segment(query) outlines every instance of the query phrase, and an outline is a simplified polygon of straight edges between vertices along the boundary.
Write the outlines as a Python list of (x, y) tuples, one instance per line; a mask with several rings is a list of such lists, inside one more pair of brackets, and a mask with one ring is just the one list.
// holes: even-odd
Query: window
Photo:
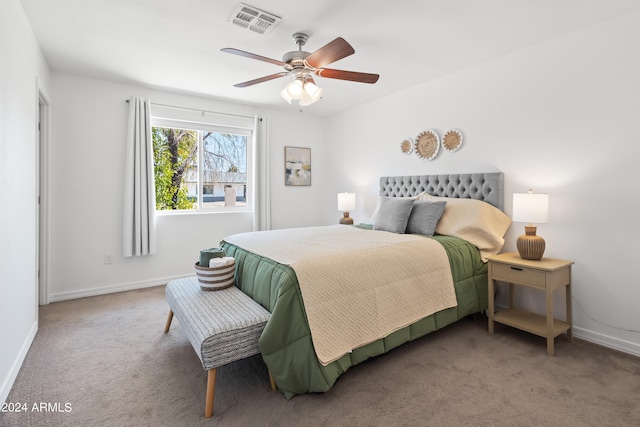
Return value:
[(156, 211), (207, 211), (250, 210), (251, 206), (249, 194), (251, 179), (250, 163), (252, 130), (209, 124), (157, 118), (152, 118), (152, 124), (156, 201)]

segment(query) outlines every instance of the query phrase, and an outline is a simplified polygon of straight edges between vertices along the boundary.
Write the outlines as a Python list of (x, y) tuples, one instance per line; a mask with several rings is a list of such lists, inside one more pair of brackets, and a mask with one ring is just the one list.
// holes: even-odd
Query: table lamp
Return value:
[(356, 200), (355, 193), (343, 192), (345, 193), (338, 193), (338, 210), (343, 212), (343, 216), (339, 222), (340, 224), (353, 225), (353, 219), (349, 217), (349, 211), (354, 210), (356, 206)]
[(522, 259), (535, 260), (541, 260), (545, 249), (545, 243), (544, 239), (536, 234), (537, 227), (531, 223), (548, 223), (548, 194), (534, 194), (530, 189), (527, 193), (513, 193), (513, 216), (512, 220), (515, 222), (524, 222), (528, 223), (525, 227), (525, 234), (518, 237), (516, 243), (517, 249)]

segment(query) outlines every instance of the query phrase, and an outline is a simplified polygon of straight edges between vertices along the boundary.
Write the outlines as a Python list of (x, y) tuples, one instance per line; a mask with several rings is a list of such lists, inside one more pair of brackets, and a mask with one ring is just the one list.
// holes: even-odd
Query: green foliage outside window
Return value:
[(191, 172), (197, 170), (198, 132), (193, 130), (175, 129), (153, 127), (152, 131), (154, 154), (154, 165), (156, 200), (156, 210), (194, 209), (194, 202), (188, 198), (188, 190), (184, 182), (186, 175)]
[[(156, 198), (156, 210), (193, 210), (232, 206), (246, 206), (247, 182), (247, 136), (222, 132), (193, 130), (158, 126), (153, 126), (152, 133), (154, 156), (154, 171)], [(227, 191), (228, 187), (234, 188), (230, 196)]]

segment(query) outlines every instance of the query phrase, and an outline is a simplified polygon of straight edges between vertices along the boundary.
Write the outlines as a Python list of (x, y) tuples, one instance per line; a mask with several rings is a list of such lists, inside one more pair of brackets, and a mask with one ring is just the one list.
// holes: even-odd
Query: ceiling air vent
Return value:
[(281, 18), (277, 16), (246, 4), (241, 3), (228, 20), (233, 24), (254, 32), (261, 34), (267, 34), (276, 26), (280, 23)]

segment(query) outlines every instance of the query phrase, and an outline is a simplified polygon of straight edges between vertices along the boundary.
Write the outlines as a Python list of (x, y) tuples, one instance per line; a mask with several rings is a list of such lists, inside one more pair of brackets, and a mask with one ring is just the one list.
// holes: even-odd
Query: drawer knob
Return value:
[(523, 268), (511, 266), (510, 268), (513, 270), (522, 271), (523, 271)]

